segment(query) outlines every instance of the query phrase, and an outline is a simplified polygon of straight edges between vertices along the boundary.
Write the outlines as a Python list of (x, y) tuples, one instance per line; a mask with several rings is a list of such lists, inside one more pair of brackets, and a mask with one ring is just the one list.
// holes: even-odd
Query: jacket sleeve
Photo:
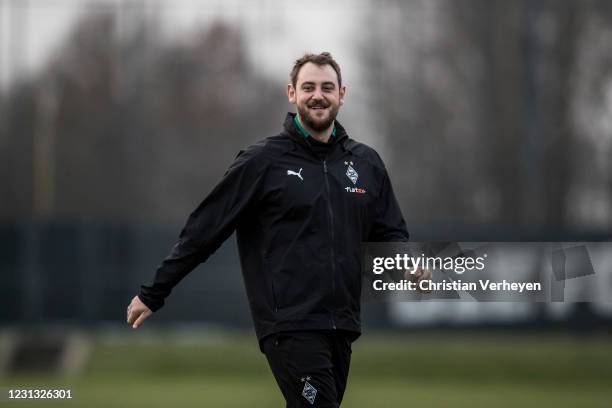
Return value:
[(382, 168), (383, 175), (381, 188), (375, 206), (375, 211), (368, 238), (369, 242), (407, 242), (409, 238), (409, 234), (402, 214), (393, 191), (389, 177), (385, 168)]
[(220, 247), (223, 242), (230, 236), (235, 229), (240, 217), (248, 206), (255, 201), (263, 179), (264, 165), (260, 147), (251, 146), (245, 151), (241, 151), (218, 184), (190, 215), (169, 255), (164, 259), (157, 269), (152, 283), (142, 285), (138, 296), (144, 304), (153, 311), (160, 309), (164, 304), (164, 300), (171, 292), (175, 285), (198, 265), (203, 262)]

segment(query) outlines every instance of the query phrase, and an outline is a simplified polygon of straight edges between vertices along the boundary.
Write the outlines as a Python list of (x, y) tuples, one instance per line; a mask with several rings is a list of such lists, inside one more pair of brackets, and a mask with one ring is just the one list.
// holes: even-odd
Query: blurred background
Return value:
[[(349, 93), (339, 119), (353, 138), (375, 147), (386, 163), (414, 241), (612, 241), (612, 3), (605, 0), (370, 0), (310, 1), (0, 0), (0, 377), (0, 387), (54, 386), (73, 389), (75, 406), (267, 406), (281, 406), (281, 398), (255, 340), (233, 238), (175, 289), (166, 306), (135, 333), (124, 323), (125, 307), (170, 249), (191, 209), (211, 190), (241, 148), (278, 131), (289, 109), (284, 92), (292, 63), (305, 52), (330, 51), (340, 64)], [(612, 375), (611, 308), (605, 302), (544, 304), (427, 302), (364, 305), (364, 337), (356, 343), (346, 406), (387, 406), (609, 406)], [(610, 256), (602, 267), (612, 272)]]

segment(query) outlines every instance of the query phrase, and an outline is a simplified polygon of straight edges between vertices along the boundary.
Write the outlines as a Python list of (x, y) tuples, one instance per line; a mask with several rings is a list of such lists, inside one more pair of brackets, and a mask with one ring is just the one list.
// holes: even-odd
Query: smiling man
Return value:
[[(360, 335), (361, 243), (365, 241), (408, 241), (408, 233), (383, 162), (373, 149), (351, 139), (336, 118), (346, 93), (339, 66), (329, 53), (305, 55), (294, 63), (287, 89), (288, 101), (296, 107), (297, 114), (287, 113), (282, 133), (263, 140), (241, 151), (220, 182), (191, 214), (170, 254), (159, 267), (151, 284), (143, 285), (128, 307), (126, 320), (137, 329), (148, 316), (161, 307), (174, 286), (197, 265), (203, 262), (236, 230), (237, 239), (244, 281), (258, 340), (289, 407), (339, 407), (346, 387), (351, 353), (351, 343)], [(428, 273), (418, 271), (415, 280), (428, 279)]]

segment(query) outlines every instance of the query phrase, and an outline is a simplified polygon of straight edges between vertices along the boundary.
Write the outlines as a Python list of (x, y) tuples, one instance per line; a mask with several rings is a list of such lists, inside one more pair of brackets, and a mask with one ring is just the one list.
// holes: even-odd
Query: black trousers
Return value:
[(286, 401), (286, 408), (309, 407), (339, 407), (343, 397), (347, 382), (351, 355), (351, 344), (358, 337), (357, 333), (335, 330), (333, 331), (306, 331), (284, 332), (271, 335), (262, 340), (262, 347), (278, 385)]

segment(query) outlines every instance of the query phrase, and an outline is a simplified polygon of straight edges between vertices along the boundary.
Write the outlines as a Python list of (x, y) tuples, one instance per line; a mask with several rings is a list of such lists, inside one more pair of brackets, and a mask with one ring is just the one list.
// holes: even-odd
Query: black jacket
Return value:
[(240, 152), (219, 183), (190, 216), (170, 254), (158, 268), (152, 285), (142, 285), (139, 297), (153, 311), (158, 310), (175, 285), (196, 266), (204, 261), (236, 230), (243, 276), (258, 339), (275, 332), (295, 330), (339, 329), (360, 332), (361, 254), (361, 241), (408, 241), (408, 233), (382, 160), (372, 148), (350, 139), (340, 124), (336, 122), (336, 132), (326, 158), (321, 161), (319, 149), (313, 149), (313, 140), (302, 135), (294, 123), (294, 114), (289, 113), (285, 121), (283, 132), (276, 136), (268, 137)]

